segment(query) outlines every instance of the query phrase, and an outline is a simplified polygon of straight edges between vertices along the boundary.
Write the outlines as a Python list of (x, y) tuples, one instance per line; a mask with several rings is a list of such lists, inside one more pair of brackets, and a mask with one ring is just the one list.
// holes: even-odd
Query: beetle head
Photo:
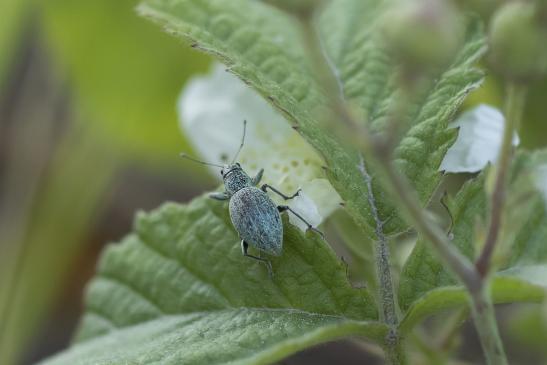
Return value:
[(234, 163), (224, 166), (221, 170), (221, 174), (224, 181), (225, 186), (226, 190), (229, 194), (233, 194), (239, 190), (245, 187), (251, 186), (251, 179), (243, 169), (239, 163)]

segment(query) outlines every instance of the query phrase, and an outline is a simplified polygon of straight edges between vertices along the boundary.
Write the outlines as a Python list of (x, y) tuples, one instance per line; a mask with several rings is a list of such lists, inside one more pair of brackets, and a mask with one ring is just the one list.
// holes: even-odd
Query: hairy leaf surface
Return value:
[[(322, 154), (328, 167), (327, 176), (346, 203), (347, 210), (366, 232), (374, 238), (375, 223), (367, 197), (367, 189), (359, 169), (359, 155), (318, 126), (327, 114), (325, 97), (310, 66), (296, 21), (259, 1), (239, 0), (145, 0), (139, 7), (140, 13), (160, 23), (170, 32), (190, 41), (194, 47), (216, 56), (233, 72), (268, 100), (292, 122), (297, 124), (303, 137)], [(331, 2), (318, 21), (318, 31), (322, 35), (325, 51), (339, 80), (341, 95), (358, 110), (373, 130), (380, 131), (385, 124), (387, 112), (397, 93), (393, 76), (398, 72), (380, 43), (377, 20), (386, 8), (386, 3), (372, 0), (342, 0)], [(453, 141), (455, 131), (447, 131), (446, 126), (467, 94), (481, 82), (483, 76), (471, 66), (484, 51), (483, 33), (475, 21), (470, 21), (465, 42), (454, 62), (430, 83), (430, 87), (418, 96), (409, 113), (402, 140), (396, 150), (396, 164), (417, 189), (420, 199), (425, 205), (441, 179), (438, 168), (446, 151)], [(373, 189), (379, 216), (385, 222), (385, 234), (395, 234), (404, 231), (407, 227), (389, 199), (374, 179)]]
[(69, 351), (45, 363), (52, 364), (109, 364), (113, 363), (212, 364), (230, 362), (236, 364), (256, 364), (269, 363), (305, 347), (344, 336), (360, 335), (379, 341), (385, 333), (385, 326), (376, 322), (377, 314), (372, 298), (365, 289), (353, 289), (347, 281), (343, 264), (325, 242), (310, 232), (306, 237), (298, 228), (285, 223), (284, 255), (271, 259), (275, 276), (270, 280), (265, 266), (242, 255), (238, 238), (229, 220), (226, 205), (201, 196), (186, 206), (168, 204), (149, 214), (141, 214), (137, 220), (135, 232), (118, 244), (110, 246), (101, 259), (98, 272), (87, 290), (86, 309), (76, 343)]

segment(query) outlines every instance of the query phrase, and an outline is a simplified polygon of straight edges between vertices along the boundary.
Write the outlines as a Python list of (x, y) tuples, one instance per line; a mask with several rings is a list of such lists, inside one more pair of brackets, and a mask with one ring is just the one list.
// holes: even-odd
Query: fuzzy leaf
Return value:
[[(319, 122), (326, 113), (324, 96), (316, 82), (305, 53), (296, 21), (258, 1), (240, 0), (145, 0), (139, 7), (140, 13), (158, 22), (170, 32), (192, 42), (193, 46), (217, 57), (233, 72), (268, 100), (292, 122), (298, 124), (300, 133), (325, 159), (329, 180), (345, 201), (347, 210), (357, 222), (370, 236), (374, 237), (374, 221), (367, 198), (367, 189), (359, 170), (359, 155), (319, 128)], [(319, 32), (323, 35), (325, 47), (334, 67), (347, 101), (360, 110), (373, 130), (381, 130), (391, 101), (396, 97), (394, 77), (396, 68), (380, 44), (377, 20), (386, 7), (384, 2), (373, 0), (340, 0), (331, 2), (319, 20)], [(476, 22), (470, 21), (466, 41), (453, 64), (441, 73), (428, 90), (419, 96), (409, 115), (409, 122), (400, 144), (396, 150), (397, 167), (407, 175), (418, 191), (420, 199), (425, 205), (441, 179), (438, 168), (446, 151), (453, 141), (455, 133), (446, 129), (448, 123), (469, 91), (480, 83), (483, 75), (471, 66), (484, 51), (483, 35)], [(407, 228), (388, 197), (375, 181), (373, 185), (375, 200), (381, 220), (386, 220), (385, 234), (399, 233)]]
[(378, 340), (383, 338), (387, 329), (376, 321), (377, 313), (371, 297), (365, 289), (353, 289), (347, 281), (343, 264), (325, 242), (312, 233), (306, 236), (293, 226), (285, 223), (284, 255), (271, 259), (275, 276), (271, 280), (264, 265), (242, 256), (238, 238), (229, 220), (226, 205), (201, 196), (186, 206), (168, 204), (149, 214), (141, 214), (137, 220), (135, 232), (119, 244), (110, 246), (101, 258), (98, 273), (87, 290), (86, 309), (75, 345), (66, 352), (50, 360), (45, 364), (109, 364), (113, 363), (212, 364), (220, 363), (249, 364), (269, 363), (308, 346), (344, 336), (359, 335)]

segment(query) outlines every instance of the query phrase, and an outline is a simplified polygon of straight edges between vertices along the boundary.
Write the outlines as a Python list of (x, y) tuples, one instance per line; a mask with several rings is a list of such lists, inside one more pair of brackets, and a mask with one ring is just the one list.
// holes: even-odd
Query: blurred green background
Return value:
[[(180, 163), (177, 152), (190, 149), (178, 127), (174, 104), (188, 77), (208, 70), (211, 60), (165, 34), (156, 26), (137, 16), (133, 9), (137, 2), (132, 0), (96, 0), (87, 2), (70, 0), (1, 0), (0, 5), (0, 186), (0, 365), (33, 363), (67, 346), (80, 314), (83, 288), (93, 273), (98, 253), (107, 242), (117, 240), (130, 230), (135, 210), (153, 208), (167, 200), (186, 201), (200, 192), (212, 188), (215, 184), (201, 167)], [(547, 82), (543, 81), (533, 87), (521, 136), (525, 147), (547, 146), (547, 122), (544, 116)], [(500, 105), (502, 94), (500, 84), (491, 74), (486, 84), (470, 98), (468, 105), (483, 102)], [(546, 316), (538, 307), (518, 309), (521, 320), (512, 325), (515, 333), (526, 333), (526, 326), (538, 326), (537, 316)], [(545, 352), (545, 347), (521, 335), (525, 350)], [(347, 349), (341, 345), (337, 360)]]
[(49, 0), (42, 2), (27, 0), (1, 0), (0, 9), (0, 186), (0, 364), (30, 363), (65, 346), (79, 316), (82, 289), (93, 272), (98, 253), (104, 244), (120, 238), (131, 229), (132, 217), (137, 209), (152, 209), (167, 200), (185, 201), (213, 184), (202, 169), (182, 168), (177, 153), (189, 147), (179, 130), (175, 107), (177, 97), (190, 75), (207, 71), (210, 60), (163, 33), (159, 28), (136, 15), (134, 0), (96, 1)]

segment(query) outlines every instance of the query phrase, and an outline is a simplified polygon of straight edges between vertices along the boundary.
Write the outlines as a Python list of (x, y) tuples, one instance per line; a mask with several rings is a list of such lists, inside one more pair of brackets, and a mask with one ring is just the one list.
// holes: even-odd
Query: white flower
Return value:
[[(461, 172), (476, 172), (482, 170), (488, 163), (492, 163), (497, 160), (500, 150), (502, 142), (505, 120), (503, 115), (497, 108), (482, 104), (461, 115), (449, 128), (460, 128), (456, 142), (450, 148), (441, 164), (439, 170), (443, 171), (456, 173)], [(515, 133), (513, 140), (513, 145), (518, 146), (519, 142), (519, 136)]]
[[(289, 123), (258, 95), (235, 76), (225, 71), (222, 65), (216, 64), (208, 75), (196, 77), (189, 82), (182, 92), (178, 102), (178, 110), (181, 128), (192, 144), (201, 159), (209, 162), (222, 164), (231, 161), (240, 144), (243, 128), (243, 120), (247, 120), (247, 134), (244, 147), (239, 156), (238, 160), (249, 175), (254, 176), (261, 168), (265, 169), (263, 183), (270, 184), (286, 194), (293, 194), (297, 189), (302, 188), (301, 195), (286, 203), (303, 216), (314, 226), (318, 225), (338, 207), (341, 200), (336, 192), (325, 178), (321, 167), (323, 162), (316, 152), (290, 127)], [(291, 223), (305, 230), (306, 225), (289, 213)], [(213, 174), (221, 181), (219, 169), (211, 166)], [(282, 199), (270, 193), (275, 202), (282, 203)]]

